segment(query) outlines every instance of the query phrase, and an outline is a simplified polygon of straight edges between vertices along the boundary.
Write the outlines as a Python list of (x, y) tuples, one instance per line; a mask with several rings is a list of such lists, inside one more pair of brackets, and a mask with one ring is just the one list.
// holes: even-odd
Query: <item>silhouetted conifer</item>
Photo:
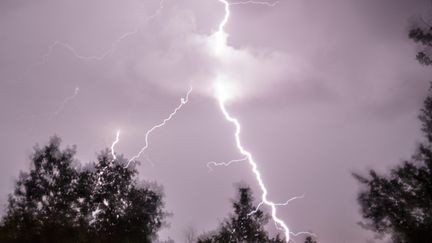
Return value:
[(236, 243), (241, 243), (245, 242), (252, 243), (281, 243), (285, 241), (277, 235), (275, 238), (270, 238), (264, 227), (269, 220), (269, 216), (259, 209), (257, 210), (255, 205), (253, 205), (253, 196), (250, 187), (239, 187), (239, 196), (237, 200), (233, 202), (234, 213), (222, 223), (217, 231), (210, 234), (199, 237), (198, 243), (213, 243), (217, 242)]

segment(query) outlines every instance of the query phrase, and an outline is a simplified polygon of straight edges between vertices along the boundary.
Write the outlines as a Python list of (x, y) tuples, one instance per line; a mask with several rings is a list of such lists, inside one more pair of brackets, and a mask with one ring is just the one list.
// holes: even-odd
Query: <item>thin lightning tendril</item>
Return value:
[(74, 92), (72, 95), (65, 98), (64, 99), (57, 108), (56, 110), (49, 112), (41, 113), (43, 114), (33, 115), (28, 116), (25, 118), (31, 119), (41, 117), (45, 117), (49, 119), (53, 119), (60, 114), (68, 103), (75, 99), (78, 94), (79, 94), (80, 89), (77, 85), (77, 87), (75, 87)]
[(120, 36), (112, 42), (110, 47), (100, 55), (85, 55), (81, 54), (71, 45), (67, 43), (58, 41), (54, 41), (49, 47), (46, 53), (42, 55), (41, 61), (31, 64), (24, 73), (24, 77), (32, 67), (43, 65), (47, 63), (49, 58), (53, 53), (56, 47), (62, 47), (71, 52), (74, 57), (78, 59), (84, 60), (88, 60), (101, 61), (115, 53), (120, 43), (130, 36), (137, 34), (140, 30), (142, 26), (158, 16), (163, 11), (164, 5), (165, 0), (159, 0), (159, 6), (154, 13), (147, 17), (143, 23), (138, 24), (136, 28), (133, 30), (125, 33)]
[(149, 130), (146, 132), (145, 137), (145, 144), (139, 152), (129, 160), (126, 166), (127, 167), (128, 167), (130, 163), (134, 161), (141, 156), (142, 153), (148, 148), (149, 144), (149, 137), (153, 131), (159, 128), (164, 126), (168, 121), (170, 121), (183, 106), (188, 103), (189, 99), (189, 96), (192, 91), (192, 87), (190, 87), (185, 97), (180, 98), (180, 103), (174, 110), (171, 114), (160, 123), (154, 126)]
[[(100, 56), (83, 55), (78, 52), (73, 46), (67, 43), (58, 41), (54, 41), (48, 48), (47, 53), (43, 54), (40, 61), (34, 63), (29, 65), (24, 71), (21, 78), (25, 78), (30, 71), (35, 67), (47, 64), (49, 58), (53, 53), (56, 47), (62, 47), (70, 52), (76, 58), (82, 60), (88, 60), (101, 61), (115, 53), (120, 43), (130, 36), (138, 34), (142, 26), (158, 16), (163, 11), (164, 5), (165, 0), (159, 0), (159, 6), (154, 13), (147, 17), (143, 23), (138, 24), (134, 30), (124, 33), (112, 42), (111, 47), (104, 52)], [(50, 119), (52, 119), (60, 113), (68, 102), (73, 99), (77, 96), (79, 91), (79, 87), (76, 87), (73, 95), (67, 98), (63, 101), (58, 109), (54, 112), (43, 115), (44, 116), (49, 116)], [(37, 115), (31, 116), (31, 118), (39, 116)]]
[(245, 157), (243, 157), (243, 158), (231, 160), (227, 162), (219, 162), (211, 161), (207, 163), (207, 166), (210, 172), (211, 171), (213, 170), (211, 166), (212, 166), (212, 165), (216, 167), (217, 166), (228, 166), (232, 164), (233, 163), (235, 163), (245, 161), (249, 158)]
[(78, 94), (80, 89), (78, 88), (80, 87), (76, 87), (74, 91), (73, 95), (70, 96), (65, 98), (59, 107), (56, 111), (52, 113), (50, 117), (51, 119), (59, 114), (64, 108), (66, 104), (75, 98)]
[[(275, 203), (275, 206), (286, 206), (291, 202), (295, 200), (304, 198), (304, 195), (300, 195), (302, 196), (296, 196), (289, 199), (283, 203)], [(257, 206), (255, 210), (254, 210), (247, 215), (250, 215), (255, 214), (264, 203), (262, 200)]]
[(269, 7), (273, 7), (280, 3), (278, 2), (280, 1), (272, 1), (274, 2), (266, 1), (259, 1), (250, 0), (246, 1), (242, 1), (234, 2), (230, 2), (229, 5), (244, 5), (249, 4), (264, 5)]
[(114, 140), (111, 146), (111, 153), (113, 160), (116, 160), (117, 158), (115, 154), (114, 148), (117, 143), (119, 142), (120, 130), (118, 130), (116, 134), (116, 137), (115, 142)]

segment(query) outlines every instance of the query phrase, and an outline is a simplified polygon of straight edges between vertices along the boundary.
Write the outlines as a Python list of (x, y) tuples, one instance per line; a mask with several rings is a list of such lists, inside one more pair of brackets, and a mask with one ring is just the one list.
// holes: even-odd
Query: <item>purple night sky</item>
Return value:
[[(247, 161), (207, 170), (208, 161), (228, 161), (242, 157), (235, 147), (234, 126), (226, 121), (213, 94), (213, 82), (217, 77), (228, 81), (233, 99), (227, 103), (227, 108), (242, 124), (241, 138), (244, 145), (254, 156), (269, 191), (269, 198), (276, 202), (283, 202), (292, 197), (304, 194), (304, 198), (278, 209), (278, 215), (295, 231), (314, 231), (322, 243), (355, 243), (372, 242), (373, 235), (356, 224), (361, 219), (356, 198), (359, 186), (350, 174), (372, 168), (382, 171), (409, 157), (421, 139), (417, 116), (432, 76), (431, 70), (418, 64), (415, 58), (417, 47), (407, 36), (411, 25), (432, 8), (429, 0), (282, 0), (273, 6), (258, 4), (231, 4), (231, 15), (225, 29), (228, 35), (228, 53), (222, 62), (210, 52), (211, 37), (224, 15), (223, 5), (217, 0), (64, 0), (1, 0), (0, 5), (0, 158), (0, 203), (5, 204), (20, 170), (29, 170), (31, 149), (36, 143), (43, 144), (54, 134), (61, 136), (64, 145), (78, 145), (77, 159), (83, 163), (95, 160), (98, 152), (111, 146), (118, 129), (122, 131), (115, 151), (129, 158), (136, 154), (145, 143), (145, 133), (172, 112), (192, 84), (194, 89), (187, 103), (166, 126), (153, 132), (139, 168), (140, 177), (163, 185), (167, 210), (174, 214), (168, 220), (171, 226), (160, 231), (160, 238), (184, 242), (185, 231), (192, 226), (198, 233), (214, 229), (231, 210), (230, 198), (235, 197), (235, 184), (246, 183), (253, 187), (257, 204), (261, 193)], [(273, 225), (269, 224), (269, 230), (275, 232)]]

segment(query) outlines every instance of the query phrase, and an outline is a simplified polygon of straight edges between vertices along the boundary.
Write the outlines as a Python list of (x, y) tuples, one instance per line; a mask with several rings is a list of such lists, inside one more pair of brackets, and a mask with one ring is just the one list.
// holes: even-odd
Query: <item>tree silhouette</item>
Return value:
[(125, 159), (120, 156), (114, 160), (108, 150), (101, 153), (96, 161), (83, 170), (74, 159), (76, 147), (60, 150), (60, 141), (59, 137), (53, 137), (45, 147), (36, 146), (31, 158), (32, 166), (29, 173), (21, 173), (16, 183), (15, 190), (9, 196), (6, 214), (3, 218), (0, 225), (0, 242), (145, 242), (150, 242), (156, 238), (157, 232), (163, 225), (166, 214), (163, 210), (162, 189), (155, 184), (138, 183), (136, 169), (132, 166), (125, 168)]
[(420, 24), (416, 27), (412, 28), (409, 33), (409, 38), (411, 39), (422, 46), (423, 48), (422, 50), (418, 51), (416, 57), (419, 62), (424, 65), (432, 65), (432, 25), (427, 23), (427, 22), (422, 19), (422, 24)]
[(97, 239), (101, 242), (150, 242), (155, 239), (157, 231), (162, 227), (166, 214), (162, 209), (162, 199), (160, 194), (156, 192), (161, 190), (154, 185), (154, 190), (151, 190), (149, 186), (138, 187), (134, 178), (137, 171), (130, 166), (126, 168), (124, 159), (120, 158), (113, 161), (108, 151), (104, 151), (99, 157), (93, 173), (94, 187), (93, 199), (91, 206), (93, 213), (91, 223), (97, 234)]
[(358, 196), (358, 201), (361, 207), (361, 213), (366, 222), (362, 222), (363, 226), (380, 234), (390, 234), (395, 242), (414, 242), (418, 243), (429, 242), (432, 237), (432, 89), (425, 101), (419, 118), (422, 123), (422, 129), (425, 139), (425, 141), (419, 145), (417, 150), (410, 160), (406, 161), (392, 169), (388, 175), (380, 175), (371, 169), (366, 177), (354, 173), (355, 178), (362, 184), (362, 190)]
[(198, 243), (211, 243), (215, 242), (238, 243), (242, 242), (257, 243), (280, 243), (285, 242), (278, 235), (274, 238), (270, 238), (264, 228), (270, 217), (261, 210), (257, 210), (253, 203), (253, 196), (250, 187), (239, 187), (239, 199), (233, 202), (234, 213), (220, 225), (219, 230), (210, 234), (199, 237)]
[(59, 148), (60, 140), (57, 136), (50, 139), (48, 146), (41, 148), (37, 145), (34, 149), (35, 151), (31, 158), (33, 167), (29, 173), (21, 173), (15, 187), (14, 193), (9, 195), (7, 212), (3, 220), (2, 232), (6, 232), (10, 237), (2, 236), (4, 238), (18, 242), (53, 242), (59, 239), (69, 239), (69, 243), (77, 240), (74, 238), (73, 229), (77, 212), (76, 208), (78, 202), (74, 188), (76, 184), (78, 175), (72, 166), (74, 162), (75, 148), (68, 148), (62, 151)]
[(318, 242), (311, 237), (312, 236), (307, 236), (305, 239), (305, 243), (316, 243)]

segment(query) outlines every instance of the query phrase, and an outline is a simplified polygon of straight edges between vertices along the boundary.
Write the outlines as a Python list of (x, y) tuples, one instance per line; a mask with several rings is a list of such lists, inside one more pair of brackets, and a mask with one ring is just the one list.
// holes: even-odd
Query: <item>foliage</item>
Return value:
[(317, 243), (316, 239), (315, 241), (311, 236), (309, 236), (305, 238), (305, 243)]
[(432, 58), (431, 54), (432, 48), (432, 26), (423, 21), (423, 25), (425, 25), (425, 27), (415, 27), (409, 31), (409, 38), (411, 39), (422, 46), (423, 48), (422, 50), (418, 51), (416, 57), (419, 62), (424, 65), (432, 65)]
[(7, 242), (150, 242), (155, 239), (157, 232), (163, 225), (166, 214), (163, 210), (161, 189), (155, 185), (144, 184), (138, 185), (136, 168), (131, 167), (125, 168), (123, 158), (113, 159), (107, 150), (101, 153), (96, 162), (84, 169), (79, 168), (78, 164), (74, 159), (76, 148), (60, 149), (60, 141), (59, 137), (53, 137), (46, 146), (41, 148), (37, 146), (31, 158), (32, 166), (29, 173), (22, 172), (17, 180), (14, 192), (9, 196), (6, 214), (0, 224), (0, 242)]
[(362, 184), (362, 190), (358, 196), (358, 201), (361, 207), (361, 212), (364, 219), (363, 226), (380, 234), (390, 234), (395, 242), (429, 242), (432, 237), (432, 90), (424, 102), (424, 106), (419, 117), (422, 123), (422, 130), (425, 136), (425, 141), (419, 145), (417, 150), (410, 160), (406, 161), (392, 169), (388, 175), (380, 175), (373, 170), (370, 170), (367, 176), (354, 174), (355, 178)]
[(3, 220), (2, 234), (4, 231), (6, 235), (2, 235), (2, 240), (13, 239), (17, 242), (35, 242), (39, 241), (44, 242), (52, 242), (59, 238), (71, 239), (68, 242), (74, 242), (74, 231), (75, 219), (77, 215), (77, 195), (75, 189), (77, 182), (78, 174), (72, 167), (75, 148), (69, 148), (63, 151), (59, 150), (60, 139), (55, 137), (50, 140), (48, 145), (42, 148), (35, 147), (35, 151), (31, 158), (33, 167), (29, 173), (21, 173), (15, 187), (14, 193), (9, 195), (7, 212)]
[(209, 235), (200, 236), (197, 243), (211, 243), (215, 242), (238, 243), (242, 242), (257, 243), (280, 243), (285, 242), (278, 235), (274, 238), (270, 238), (264, 228), (270, 218), (261, 210), (256, 210), (256, 206), (253, 205), (253, 198), (251, 190), (249, 187), (239, 187), (239, 199), (233, 202), (234, 214), (233, 214), (221, 224), (219, 230)]

